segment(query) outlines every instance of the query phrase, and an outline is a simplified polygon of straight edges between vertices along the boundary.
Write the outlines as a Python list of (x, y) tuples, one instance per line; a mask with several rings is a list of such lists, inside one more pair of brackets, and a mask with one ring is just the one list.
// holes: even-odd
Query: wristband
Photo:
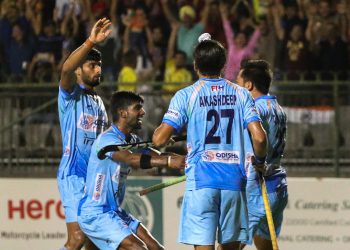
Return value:
[(257, 164), (261, 164), (265, 163), (266, 158), (266, 154), (264, 157), (260, 157), (256, 155), (255, 154), (255, 159)]
[(140, 168), (143, 169), (148, 169), (152, 168), (151, 163), (151, 156), (146, 154), (142, 154), (140, 158)]
[(91, 49), (93, 48), (95, 44), (94, 44), (88, 37), (84, 43), (86, 46), (87, 47)]
[(168, 156), (167, 163), (168, 168), (169, 167), (171, 163), (171, 156)]

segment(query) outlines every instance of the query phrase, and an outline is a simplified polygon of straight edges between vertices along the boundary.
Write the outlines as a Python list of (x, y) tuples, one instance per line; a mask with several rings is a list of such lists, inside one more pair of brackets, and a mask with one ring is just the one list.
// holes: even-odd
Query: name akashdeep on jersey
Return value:
[(187, 166), (185, 172), (187, 177), (186, 186), (187, 190), (206, 188), (212, 188), (234, 190), (245, 190), (245, 184), (244, 161), (245, 153), (243, 129), (251, 122), (260, 120), (254, 104), (254, 101), (249, 92), (245, 89), (224, 79), (210, 79), (202, 78), (190, 86), (178, 91), (172, 99), (168, 110), (164, 116), (163, 121), (173, 127), (179, 132), (187, 124), (187, 148), (188, 152), (187, 161)]

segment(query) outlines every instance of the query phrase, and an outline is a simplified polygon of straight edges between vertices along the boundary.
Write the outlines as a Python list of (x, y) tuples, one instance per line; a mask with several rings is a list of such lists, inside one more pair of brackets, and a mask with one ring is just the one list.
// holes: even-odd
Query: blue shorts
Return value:
[(65, 214), (65, 219), (67, 223), (76, 222), (77, 222), (77, 218), (78, 208), (79, 203), (84, 194), (85, 181), (83, 177), (79, 177), (75, 175), (70, 175), (72, 176), (67, 176), (63, 179), (59, 178), (57, 178), (59, 193), (60, 191), (60, 196), (62, 204), (64, 208)]
[(89, 238), (99, 249), (107, 250), (109, 249), (113, 250), (117, 249), (123, 240), (128, 236), (132, 234), (136, 234), (140, 222), (131, 215), (127, 213), (122, 209), (118, 211), (110, 211), (102, 214), (82, 215), (78, 217), (78, 221), (81, 229)]
[[(268, 240), (271, 240), (264, 206), (263, 197), (260, 195), (249, 195), (248, 193), (247, 198), (248, 205), (249, 223), (249, 240), (245, 244), (252, 244), (253, 238), (256, 235)], [(287, 187), (283, 188), (274, 192), (268, 193), (268, 196), (273, 219), (276, 232), (276, 236), (279, 236), (281, 229), (283, 218), (283, 212), (287, 204), (288, 200), (288, 196)]]
[(246, 196), (245, 192), (239, 191), (223, 190), (207, 188), (194, 190), (185, 190), (182, 206), (178, 242), (193, 245), (214, 245), (217, 234), (218, 242), (223, 244), (238, 241), (243, 241), (248, 239), (248, 218), (246, 206)]

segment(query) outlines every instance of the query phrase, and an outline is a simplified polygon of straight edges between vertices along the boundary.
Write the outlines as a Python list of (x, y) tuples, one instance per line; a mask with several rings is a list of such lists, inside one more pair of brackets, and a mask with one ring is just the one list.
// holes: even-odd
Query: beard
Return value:
[(95, 80), (93, 80), (83, 79), (84, 84), (89, 86), (91, 87), (95, 87), (99, 85), (100, 83), (100, 78), (99, 78)]

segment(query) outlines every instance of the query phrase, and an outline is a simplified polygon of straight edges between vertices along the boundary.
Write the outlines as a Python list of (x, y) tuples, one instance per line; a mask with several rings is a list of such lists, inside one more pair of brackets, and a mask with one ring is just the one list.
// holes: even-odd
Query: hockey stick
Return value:
[[(106, 158), (105, 154), (108, 152), (119, 151), (123, 151), (133, 149), (145, 148), (149, 147), (153, 147), (155, 145), (151, 142), (153, 141), (146, 141), (144, 142), (129, 143), (125, 144), (109, 145), (102, 148), (98, 153), (98, 157), (101, 161), (102, 160)], [(180, 136), (172, 137), (169, 144), (167, 145), (172, 145), (172, 143), (180, 141), (186, 140), (186, 135), (182, 136)]]
[[(262, 173), (258, 171), (259, 180), (261, 187), (263, 199), (264, 206), (268, 225), (269, 230), (271, 239), (272, 247), (273, 250), (279, 250), (275, 228), (274, 224), (270, 205), (266, 186), (266, 183)], [(256, 158), (252, 157), (252, 161), (251, 163), (253, 166), (256, 165), (255, 159)], [(248, 132), (252, 146), (253, 144), (251, 134)]]
[(169, 186), (174, 185), (178, 183), (182, 182), (186, 180), (186, 176), (184, 175), (182, 176), (168, 180), (169, 181), (162, 182), (162, 183), (151, 186), (140, 191), (139, 192), (140, 196), (142, 196), (151, 192), (159, 190)]
[(260, 175), (259, 181), (260, 180), (262, 192), (263, 199), (266, 216), (270, 233), (272, 245), (272, 249), (275, 250), (279, 250), (275, 228), (273, 219), (270, 205), (267, 191), (266, 184), (264, 177), (263, 178), (262, 174), (258, 174)]

